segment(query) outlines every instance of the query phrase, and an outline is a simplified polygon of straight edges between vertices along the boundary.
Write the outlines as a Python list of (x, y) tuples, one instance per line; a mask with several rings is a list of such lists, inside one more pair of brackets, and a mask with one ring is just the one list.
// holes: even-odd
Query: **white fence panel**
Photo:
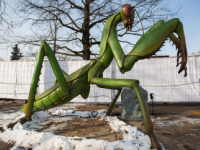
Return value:
[(28, 98), (28, 94), (30, 89), (30, 84), (32, 80), (33, 75), (36, 63), (35, 61), (16, 61), (14, 62), (15, 64), (15, 68), (16, 80), (15, 91), (16, 91), (15, 95), (15, 99), (26, 99)]
[(16, 63), (11, 63), (7, 61), (1, 61), (0, 64), (0, 97), (3, 98), (9, 98), (14, 99), (16, 94), (15, 88), (16, 84), (16, 70), (15, 72), (16, 67)]
[[(200, 89), (199, 85), (200, 69), (200, 56), (195, 56), (191, 57), (188, 57), (187, 70), (188, 68), (188, 76), (185, 78), (183, 77), (184, 73), (178, 74), (178, 71), (180, 66), (176, 68), (176, 57), (154, 58), (141, 60), (136, 63), (132, 69), (132, 70), (123, 74), (120, 72), (116, 64), (115, 59), (112, 63), (105, 71), (103, 75), (104, 78), (129, 79), (136, 79), (140, 81), (140, 85), (150, 93), (154, 93), (156, 102), (200, 102)], [(32, 78), (35, 67), (36, 61), (0, 61), (0, 98), (15, 99), (27, 99)], [(85, 100), (80, 96), (77, 97), (72, 101), (77, 102), (110, 102), (116, 90), (101, 89), (94, 85), (91, 85), (90, 93), (89, 97)], [(38, 94), (40, 94), (52, 86), (55, 79), (55, 76), (50, 65), (49, 61), (44, 61), (40, 76), (39, 87), (37, 90)], [(70, 74), (80, 68), (89, 63), (89, 61), (79, 60), (70, 60), (68, 61), (59, 61), (60, 66), (66, 73)], [(118, 100), (120, 102), (120, 96)]]

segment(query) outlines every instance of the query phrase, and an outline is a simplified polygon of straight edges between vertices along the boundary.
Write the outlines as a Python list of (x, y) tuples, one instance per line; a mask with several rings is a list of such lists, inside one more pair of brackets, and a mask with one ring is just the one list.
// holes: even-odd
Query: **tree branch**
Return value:
[(54, 15), (50, 10), (45, 9), (45, 7), (35, 5), (35, 4), (28, 2), (29, 4), (30, 5), (36, 8), (43, 10), (47, 12), (56, 18), (56, 20), (57, 20), (64, 26), (74, 31), (79, 32), (83, 32), (79, 30), (78, 30), (63, 23), (63, 21), (59, 18), (58, 17), (55, 13)]
[(80, 10), (85, 10), (83, 8), (77, 5), (72, 2), (70, 1), (72, 0), (65, 0), (68, 1), (72, 6), (73, 4), (74, 8), (76, 8)]

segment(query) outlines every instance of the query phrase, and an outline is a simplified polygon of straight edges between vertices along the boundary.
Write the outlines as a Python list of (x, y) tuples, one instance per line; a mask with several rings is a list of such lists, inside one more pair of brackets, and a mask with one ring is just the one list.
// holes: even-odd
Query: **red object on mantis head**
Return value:
[(133, 13), (133, 8), (129, 5), (125, 5), (122, 9), (122, 13), (127, 16), (131, 16)]
[(132, 30), (132, 25), (134, 21), (134, 12), (132, 7), (130, 6), (132, 5), (127, 4), (125, 5), (123, 5), (121, 9), (121, 17), (123, 21), (124, 25), (124, 27), (128, 30)]

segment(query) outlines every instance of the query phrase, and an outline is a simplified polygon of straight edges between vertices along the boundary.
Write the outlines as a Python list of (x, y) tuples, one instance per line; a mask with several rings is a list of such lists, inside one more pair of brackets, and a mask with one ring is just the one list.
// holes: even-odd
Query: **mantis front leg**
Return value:
[[(132, 50), (132, 51), (125, 55), (118, 41), (116, 34), (116, 27), (117, 23), (112, 29), (108, 40), (109, 46), (110, 46), (117, 64), (119, 68), (121, 73), (124, 73), (130, 70), (133, 66), (139, 59), (143, 59), (148, 58), (157, 52), (161, 47), (167, 38), (170, 38), (176, 46), (178, 50), (177, 55), (177, 67), (180, 63), (182, 65), (181, 66), (178, 72), (179, 73), (185, 70), (185, 75), (183, 76), (187, 76), (187, 69), (186, 65), (187, 61), (187, 51), (184, 33), (182, 24), (179, 20), (179, 19), (175, 18), (165, 23), (162, 21), (157, 22), (154, 26), (141, 37)], [(173, 31), (174, 32), (179, 36), (178, 38), (173, 35)], [(182, 61), (183, 62), (179, 63), (179, 60), (182, 56)]]
[(57, 61), (53, 52), (49, 46), (45, 41), (42, 41), (42, 43), (40, 47), (38, 58), (36, 63), (36, 67), (34, 72), (31, 84), (29, 94), (28, 101), (25, 113), (26, 117), (26, 120), (29, 121), (31, 120), (31, 118), (33, 110), (33, 106), (35, 98), (36, 91), (39, 78), (41, 70), (44, 57), (45, 56), (47, 56), (50, 62), (56, 77), (61, 87), (65, 93), (65, 94), (69, 96), (69, 87), (60, 67)]

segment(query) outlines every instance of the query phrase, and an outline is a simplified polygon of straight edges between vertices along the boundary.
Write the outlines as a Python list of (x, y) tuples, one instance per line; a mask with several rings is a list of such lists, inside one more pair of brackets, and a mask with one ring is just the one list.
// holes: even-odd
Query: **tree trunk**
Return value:
[(85, 0), (85, 6), (84, 15), (83, 30), (82, 43), (83, 41), (83, 54), (82, 58), (85, 60), (89, 60), (90, 58), (90, 43), (89, 39), (90, 35), (89, 31), (90, 31), (89, 25), (90, 19), (89, 12), (90, 14), (90, 2), (89, 0)]
[[(54, 38), (53, 36), (54, 42), (54, 46), (53, 49), (55, 55), (56, 53), (56, 48), (57, 34), (57, 26), (55, 22), (54, 23)], [(52, 30), (52, 32), (53, 32), (53, 31)]]

